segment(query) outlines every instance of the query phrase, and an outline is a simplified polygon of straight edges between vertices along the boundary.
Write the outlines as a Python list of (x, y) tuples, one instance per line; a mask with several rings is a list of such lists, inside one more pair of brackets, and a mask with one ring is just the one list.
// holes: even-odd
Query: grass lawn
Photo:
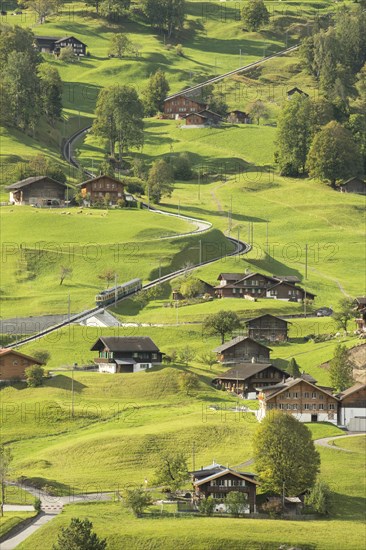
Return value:
[(345, 535), (347, 539), (347, 549), (360, 550), (363, 546), (365, 534), (364, 526), (365, 492), (363, 471), (365, 467), (365, 453), (356, 453), (352, 455), (334, 450), (320, 449), (322, 463), (321, 476), (331, 485), (333, 493), (333, 506), (331, 516), (326, 519), (303, 521), (293, 521), (195, 517), (183, 516), (153, 517), (148, 513), (142, 518), (136, 519), (122, 508), (121, 503), (113, 503), (74, 505), (65, 507), (63, 513), (20, 546), (20, 550), (30, 550), (42, 541), (44, 550), (50, 549), (57, 536), (58, 529), (68, 524), (72, 517), (87, 517), (92, 521), (94, 529), (99, 536), (107, 538), (109, 549), (116, 550), (128, 544), (129, 548), (141, 550), (149, 548), (188, 549), (193, 547), (202, 550), (218, 550), (224, 547), (236, 550), (243, 548), (251, 550), (275, 550), (282, 544), (300, 547), (305, 550), (343, 550)]
[[(232, 250), (233, 246), (228, 243), (220, 231), (212, 229), (199, 235), (191, 235), (175, 238), (179, 233), (188, 233), (196, 229), (196, 224), (142, 210), (80, 210), (76, 208), (68, 210), (50, 210), (27, 207), (3, 207), (1, 211), (2, 247), (2, 317), (7, 317), (54, 313), (66, 313), (68, 297), (70, 295), (71, 311), (78, 312), (94, 305), (94, 297), (105, 286), (105, 281), (99, 279), (99, 275), (107, 269), (115, 271), (121, 283), (136, 277), (142, 278), (145, 282), (158, 277), (160, 263), (162, 275), (181, 268), (188, 262), (198, 263), (198, 240), (202, 240), (203, 260), (215, 258)], [(72, 275), (60, 285), (60, 271), (62, 266), (72, 267)]]
[(4, 516), (0, 518), (0, 536), (4, 535), (13, 528), (21, 522), (28, 518), (34, 517), (35, 512), (4, 512)]

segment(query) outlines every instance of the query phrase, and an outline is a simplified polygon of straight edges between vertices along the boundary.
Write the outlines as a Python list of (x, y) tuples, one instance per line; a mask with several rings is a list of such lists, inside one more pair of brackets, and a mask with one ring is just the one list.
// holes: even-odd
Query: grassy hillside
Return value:
[[(134, 277), (141, 277), (145, 282), (158, 277), (160, 261), (162, 275), (180, 268), (187, 262), (198, 263), (198, 239), (202, 239), (203, 259), (215, 258), (233, 249), (219, 230), (211, 230), (199, 235), (189, 235), (185, 237), (173, 238), (180, 233), (188, 233), (196, 229), (196, 224), (138, 209), (106, 211), (100, 210), (50, 210), (29, 208), (3, 207), (1, 211), (1, 222), (3, 245), (3, 263), (1, 285), (3, 305), (1, 314), (5, 317), (32, 315), (40, 313), (63, 313), (67, 311), (67, 301), (70, 294), (72, 313), (93, 306), (95, 294), (105, 287), (105, 282), (97, 277), (107, 269), (116, 270), (120, 284)], [(60, 284), (60, 271), (62, 266), (72, 267), (72, 276)]]
[[(111, 550), (118, 549), (127, 545), (132, 549), (163, 548), (172, 549), (178, 547), (184, 550), (192, 547), (202, 550), (218, 550), (224, 547), (236, 550), (244, 547), (249, 550), (276, 550), (281, 544), (294, 545), (303, 549), (341, 550), (343, 546), (344, 533), (347, 532), (347, 549), (356, 550), (361, 549), (364, 536), (362, 505), (364, 497), (364, 481), (359, 474), (365, 467), (365, 453), (350, 454), (321, 448), (322, 476), (331, 483), (334, 494), (333, 500), (334, 520), (324, 519), (298, 522), (294, 521), (284, 521), (173, 516), (169, 509), (165, 517), (146, 515), (142, 518), (136, 519), (122, 508), (121, 503), (90, 504), (66, 507), (62, 514), (20, 546), (21, 550), (29, 550), (41, 542), (45, 550), (50, 549), (57, 536), (58, 529), (69, 523), (71, 516), (88, 517), (93, 523), (94, 528), (99, 536), (107, 536), (108, 546)], [(344, 475), (346, 469), (349, 475)], [(156, 507), (156, 513), (161, 511)]]

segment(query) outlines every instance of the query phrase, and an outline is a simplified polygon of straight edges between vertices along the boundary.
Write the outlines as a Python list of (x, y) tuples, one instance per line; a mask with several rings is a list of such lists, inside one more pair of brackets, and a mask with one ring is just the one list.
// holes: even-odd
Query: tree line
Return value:
[(282, 175), (295, 177), (309, 175), (335, 186), (337, 181), (354, 176), (362, 175), (366, 170), (366, 119), (365, 115), (366, 99), (366, 14), (359, 5), (352, 8), (342, 7), (334, 17), (333, 21), (325, 28), (314, 28), (313, 34), (303, 40), (300, 49), (300, 56), (307, 72), (313, 76), (318, 83), (321, 98), (314, 100), (303, 94), (295, 94), (283, 107), (278, 123), (277, 147), (276, 158)]
[(34, 46), (34, 36), (31, 30), (16, 26), (0, 25), (0, 103), (1, 123), (8, 126), (12, 126), (24, 131), (34, 130), (39, 123), (40, 116), (45, 116), (50, 124), (54, 125), (57, 119), (61, 117), (62, 107), (62, 82), (57, 69), (42, 61), (41, 57)]

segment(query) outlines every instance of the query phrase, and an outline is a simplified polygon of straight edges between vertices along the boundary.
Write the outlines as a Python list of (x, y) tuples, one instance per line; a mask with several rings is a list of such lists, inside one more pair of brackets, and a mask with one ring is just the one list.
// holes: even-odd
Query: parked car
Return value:
[(323, 308), (319, 308), (316, 312), (317, 317), (330, 316), (333, 314), (333, 310), (331, 308), (327, 307), (321, 307)]

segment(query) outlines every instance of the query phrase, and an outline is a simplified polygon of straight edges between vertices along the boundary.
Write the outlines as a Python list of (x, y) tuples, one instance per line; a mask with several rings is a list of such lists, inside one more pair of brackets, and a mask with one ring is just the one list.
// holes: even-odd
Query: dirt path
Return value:
[(352, 437), (357, 437), (366, 435), (366, 432), (358, 432), (356, 433), (350, 433), (345, 435), (322, 438), (315, 440), (314, 441), (315, 444), (324, 447), (348, 453), (353, 453), (356, 451), (347, 450), (349, 449), (344, 449), (335, 445), (330, 445), (329, 442), (339, 439), (347, 438)]

